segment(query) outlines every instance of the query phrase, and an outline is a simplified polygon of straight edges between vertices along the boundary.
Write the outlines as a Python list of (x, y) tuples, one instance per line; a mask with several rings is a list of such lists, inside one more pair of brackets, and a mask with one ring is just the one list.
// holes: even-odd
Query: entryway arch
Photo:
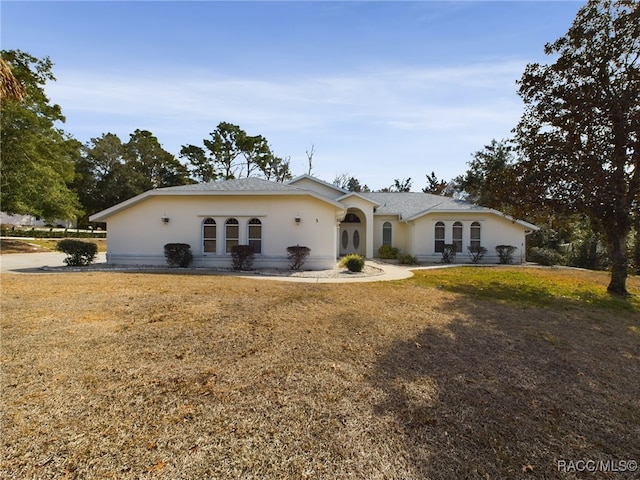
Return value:
[(365, 255), (366, 247), (366, 216), (364, 212), (356, 208), (348, 208), (346, 215), (340, 224), (338, 241), (339, 245), (339, 253), (341, 256), (351, 254)]

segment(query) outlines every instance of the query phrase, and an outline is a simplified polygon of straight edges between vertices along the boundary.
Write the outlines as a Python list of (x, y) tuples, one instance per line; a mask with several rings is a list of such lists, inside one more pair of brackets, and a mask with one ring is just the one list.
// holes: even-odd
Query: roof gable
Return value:
[(328, 204), (338, 209), (344, 209), (343, 205), (333, 199), (312, 190), (301, 188), (285, 183), (275, 182), (253, 177), (245, 178), (161, 188), (147, 191), (139, 195), (90, 216), (89, 220), (101, 222), (113, 215), (136, 204), (145, 201), (148, 197), (161, 196), (267, 196), (273, 195), (310, 196)]
[(497, 210), (481, 206), (468, 202), (449, 197), (425, 193), (409, 192), (369, 192), (359, 194), (378, 204), (375, 215), (397, 215), (400, 220), (411, 221), (431, 213), (482, 213), (494, 215), (507, 219), (516, 223), (527, 229), (538, 230), (536, 226), (527, 222), (515, 219)]

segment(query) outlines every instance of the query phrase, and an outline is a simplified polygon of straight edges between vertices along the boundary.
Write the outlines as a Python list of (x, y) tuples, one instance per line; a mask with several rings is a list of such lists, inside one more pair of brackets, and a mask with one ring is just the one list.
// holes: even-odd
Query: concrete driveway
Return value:
[[(5, 273), (44, 273), (43, 267), (49, 266), (51, 267), (60, 266), (64, 266), (64, 260), (66, 254), (59, 252), (45, 252), (41, 253), (21, 253), (0, 255), (0, 272)], [(105, 253), (99, 253), (96, 259), (95, 263), (101, 263), (106, 261)]]

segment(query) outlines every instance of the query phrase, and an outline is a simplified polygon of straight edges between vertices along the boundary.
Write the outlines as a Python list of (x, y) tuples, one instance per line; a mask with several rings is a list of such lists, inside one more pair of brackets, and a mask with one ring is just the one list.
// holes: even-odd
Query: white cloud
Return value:
[(333, 152), (334, 158), (340, 158), (337, 174), (347, 169), (357, 176), (356, 169), (345, 165), (345, 154), (354, 166), (366, 165), (383, 170), (393, 152), (403, 152), (402, 168), (425, 172), (438, 169), (415, 163), (411, 158), (441, 158), (449, 151), (451, 160), (440, 176), (452, 176), (463, 172), (470, 153), (481, 148), (492, 139), (505, 137), (518, 119), (521, 109), (516, 93), (515, 81), (523, 71), (524, 62), (486, 62), (485, 63), (444, 68), (413, 68), (371, 71), (315, 78), (292, 76), (282, 79), (223, 78), (202, 70), (141, 76), (66, 70), (56, 72), (58, 81), (48, 87), (48, 93), (68, 117), (67, 129), (83, 141), (109, 131), (125, 135), (138, 128), (151, 130), (170, 151), (176, 154), (183, 143), (200, 143), (221, 120), (236, 123), (250, 133), (261, 134), (279, 145), (273, 145), (279, 155), (304, 156), (304, 149), (315, 143), (319, 151)]

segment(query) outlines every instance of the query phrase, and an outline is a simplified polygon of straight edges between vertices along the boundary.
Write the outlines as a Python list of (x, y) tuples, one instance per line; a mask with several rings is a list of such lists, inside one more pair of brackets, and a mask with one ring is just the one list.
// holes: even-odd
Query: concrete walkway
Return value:
[[(5, 273), (45, 273), (43, 267), (59, 267), (64, 266), (64, 260), (66, 254), (59, 252), (44, 252), (40, 253), (20, 253), (0, 255), (0, 272)], [(96, 259), (97, 263), (106, 262), (105, 253), (99, 253)]]
[[(174, 269), (123, 267), (116, 268), (106, 265), (106, 258), (105, 253), (99, 253), (94, 264), (85, 271), (138, 272), (163, 272), (182, 273), (187, 274), (191, 271), (198, 274), (224, 275), (264, 280), (310, 283), (351, 283), (399, 280), (411, 277), (413, 274), (409, 268), (373, 261), (366, 261), (367, 265), (382, 272), (374, 275), (336, 271), (304, 272), (304, 276), (299, 276), (295, 273), (278, 275), (260, 271), (247, 273), (230, 272), (226, 271), (201, 269), (185, 269), (178, 272)], [(27, 274), (62, 273), (71, 273), (82, 271), (82, 267), (66, 270), (63, 262), (66, 254), (58, 252), (46, 252), (42, 253), (21, 253), (0, 255), (0, 273)]]

